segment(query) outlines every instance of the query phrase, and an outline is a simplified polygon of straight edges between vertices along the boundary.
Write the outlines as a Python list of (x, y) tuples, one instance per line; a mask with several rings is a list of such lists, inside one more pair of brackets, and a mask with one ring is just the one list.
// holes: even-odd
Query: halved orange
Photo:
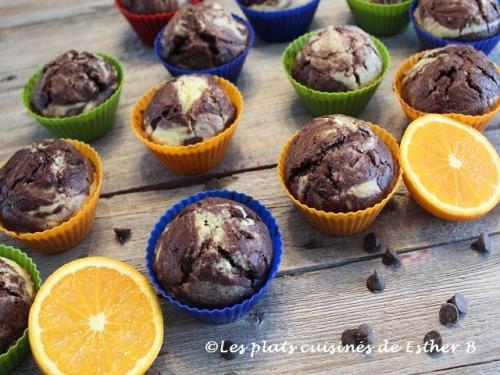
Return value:
[(32, 306), (29, 319), (29, 338), (34, 358), (44, 374), (70, 374), (75, 375), (108, 374), (144, 374), (158, 355), (163, 341), (163, 319), (160, 306), (156, 295), (146, 278), (129, 265), (109, 258), (99, 257), (90, 257), (71, 262), (61, 267), (48, 278), (39, 291)]
[(434, 215), (448, 220), (459, 221), (475, 219), (484, 215), (494, 208), (498, 204), (500, 197), (500, 159), (495, 149), (485, 136), (478, 131), (471, 127), (441, 115), (426, 115), (416, 120), (409, 125), (401, 141), (401, 161), (404, 171), (405, 184), (415, 200), (424, 208)]

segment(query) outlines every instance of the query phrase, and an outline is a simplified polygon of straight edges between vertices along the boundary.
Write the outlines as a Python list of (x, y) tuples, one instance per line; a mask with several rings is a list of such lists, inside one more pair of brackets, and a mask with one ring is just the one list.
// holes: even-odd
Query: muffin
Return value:
[(288, 150), (284, 165), (284, 178), (289, 191), (297, 200), (310, 207), (328, 212), (352, 212), (365, 209), (378, 203), (390, 193), (398, 173), (398, 168), (387, 145), (375, 134), (367, 122), (343, 115), (331, 115), (317, 118), (300, 130), (294, 138)]
[(12, 260), (4, 257), (0, 257), (0, 350), (0, 354), (5, 353), (23, 334), (28, 325), (28, 319), (30, 308), (34, 298), (35, 290), (33, 281), (28, 272)]
[(272, 11), (290, 9), (304, 5), (312, 0), (242, 0), (242, 4), (252, 9), (262, 11)]
[(88, 200), (95, 188), (94, 184), (95, 172), (92, 162), (71, 144), (63, 140), (41, 140), (16, 152), (0, 169), (0, 220), (3, 227), (18, 233), (29, 233), (40, 232), (54, 227), (70, 219)]
[(211, 5), (201, 3), (193, 5), (189, 5), (179, 9), (173, 18), (167, 25), (160, 41), (160, 55), (167, 62), (175, 67), (190, 70), (197, 70), (213, 68), (227, 63), (239, 56), (246, 48), (249, 42), (249, 32), (246, 25), (236, 19), (229, 13), (224, 11), (220, 5)]
[(132, 12), (142, 14), (155, 14), (169, 12), (177, 9), (181, 7), (190, 3), (190, 0), (121, 0), (122, 5), (127, 9)]
[(369, 35), (356, 26), (329, 26), (310, 37), (296, 57), (292, 70), (292, 78), (309, 88), (320, 91), (331, 92), (352, 91), (366, 86), (373, 82), (382, 74), (383, 62), (379, 51)]
[(197, 143), (217, 135), (234, 122), (236, 115), (236, 109), (228, 95), (210, 75), (186, 75), (170, 79), (158, 90), (145, 110), (143, 122), (144, 131), (154, 142), (168, 146), (182, 146)]
[(497, 35), (500, 31), (500, 7), (497, 0), (420, 0), (414, 12), (415, 21), (420, 28), (433, 35), (442, 38), (461, 41), (475, 41), (491, 37)]
[(208, 197), (187, 206), (166, 226), (156, 243), (153, 264), (153, 270), (161, 286), (175, 298), (189, 305), (210, 308), (221, 308), (233, 305), (246, 299), (255, 293), (265, 284), (273, 258), (273, 247), (269, 230), (260, 217), (247, 207), (235, 201), (216, 197)]
[(500, 76), (495, 66), (484, 53), (476, 50), (472, 47), (467, 45), (451, 45), (444, 47), (426, 51), (421, 54), (418, 61), (401, 76), (401, 96), (411, 107), (426, 113), (458, 113), (468, 115), (482, 115), (493, 109), (497, 104), (500, 94)]

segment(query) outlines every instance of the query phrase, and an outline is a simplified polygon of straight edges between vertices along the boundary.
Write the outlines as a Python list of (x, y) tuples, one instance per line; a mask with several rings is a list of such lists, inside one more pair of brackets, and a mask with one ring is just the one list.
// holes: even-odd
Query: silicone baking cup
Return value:
[(245, 19), (233, 14), (233, 17), (238, 21), (242, 23), (247, 27), (248, 33), (248, 42), (247, 46), (242, 53), (227, 63), (216, 67), (200, 70), (189, 70), (176, 67), (168, 63), (161, 53), (161, 40), (164, 34), (165, 28), (160, 31), (157, 36), (154, 45), (154, 50), (157, 58), (172, 76), (175, 76), (189, 74), (207, 74), (214, 75), (225, 78), (230, 81), (236, 83), (237, 80), (241, 72), (247, 56), (254, 43), (255, 36), (253, 28)]
[(78, 141), (67, 139), (66, 141), (70, 143), (92, 162), (95, 169), (95, 181), (89, 198), (85, 204), (81, 207), (77, 213), (68, 220), (52, 228), (41, 232), (29, 233), (19, 233), (6, 229), (0, 221), (0, 230), (10, 237), (20, 241), (31, 250), (39, 253), (50, 254), (59, 253), (72, 248), (81, 242), (89, 232), (93, 224), (95, 213), (98, 201), (103, 178), (103, 172), (100, 158), (96, 151), (88, 145)]
[(430, 49), (434, 48), (443, 47), (449, 44), (463, 44), (472, 45), (475, 49), (483, 51), (484, 53), (489, 54), (495, 47), (500, 39), (500, 34), (487, 38), (477, 41), (460, 41), (441, 38), (433, 35), (424, 30), (417, 24), (414, 16), (414, 12), (418, 4), (418, 0), (411, 5), (409, 12), (409, 17), (421, 44), (424, 49)]
[(403, 31), (409, 23), (408, 12), (412, 4), (413, 0), (407, 0), (402, 2), (391, 4), (382, 4), (370, 2), (366, 0), (347, 0), (349, 6), (358, 26), (370, 34), (383, 36), (394, 35)]
[(135, 134), (141, 141), (165, 167), (177, 174), (190, 175), (200, 174), (216, 167), (224, 157), (231, 139), (235, 132), (240, 120), (244, 106), (243, 99), (237, 87), (230, 82), (220, 77), (213, 77), (220, 86), (229, 96), (236, 109), (236, 117), (233, 123), (220, 133), (202, 142), (185, 146), (167, 146), (153, 142), (144, 131), (143, 126), (143, 114), (155, 94), (165, 83), (163, 82), (149, 89), (138, 101), (135, 105), (132, 110), (130, 121)]
[[(419, 61), (423, 53), (423, 52), (416, 54), (405, 60), (395, 73), (393, 84), (393, 89), (407, 117), (412, 121), (429, 113), (426, 113), (418, 110), (408, 104), (404, 99), (402, 95), (402, 83), (405, 73)], [(496, 116), (500, 108), (500, 98), (495, 107), (490, 111), (482, 115), (467, 115), (456, 113), (447, 113), (442, 115), (449, 117), (463, 123), (470, 125), (480, 131), (483, 131), (491, 120)], [(500, 73), (500, 66), (496, 68)]]
[(353, 235), (362, 231), (368, 227), (378, 216), (382, 210), (395, 193), (401, 184), (403, 172), (400, 161), (399, 152), (399, 146), (396, 140), (389, 132), (378, 126), (370, 124), (373, 130), (378, 136), (389, 148), (398, 168), (396, 180), (392, 189), (385, 198), (375, 205), (366, 209), (354, 212), (342, 213), (327, 212), (310, 207), (296, 199), (289, 190), (286, 182), (285, 173), (285, 163), (289, 148), (296, 134), (289, 140), (281, 152), (278, 163), (278, 173), (282, 186), (286, 193), (296, 206), (301, 214), (317, 229), (327, 234), (337, 236)]
[[(155, 14), (145, 14), (135, 13), (129, 10), (122, 5), (121, 0), (115, 0), (115, 5), (127, 20), (142, 42), (148, 46), (153, 46), (155, 38), (159, 32), (170, 20), (176, 13), (177, 9), (168, 12)], [(192, 0), (191, 3), (196, 4), (201, 2), (201, 0)]]
[(76, 139), (86, 142), (90, 142), (101, 137), (110, 129), (113, 124), (119, 100), (123, 86), (124, 76), (124, 72), (120, 63), (112, 57), (101, 53), (95, 53), (108, 61), (116, 68), (118, 75), (119, 85), (113, 94), (106, 101), (89, 111), (73, 116), (57, 118), (43, 116), (32, 110), (31, 103), (31, 99), (34, 88), (44, 68), (37, 70), (24, 87), (23, 92), (23, 103), (26, 110), (32, 118), (33, 118), (49, 131), (59, 137), (64, 138)]
[(364, 110), (386, 74), (390, 66), (390, 58), (388, 50), (377, 38), (373, 37), (372, 38), (383, 60), (383, 70), (379, 77), (369, 85), (356, 90), (345, 92), (323, 92), (312, 89), (300, 83), (293, 78), (292, 73), (292, 69), (297, 55), (311, 36), (319, 31), (314, 31), (300, 37), (291, 43), (286, 49), (282, 58), (282, 62), (286, 73), (294, 89), (308, 111), (315, 116), (320, 116), (330, 114), (344, 114), (354, 116), (358, 115)]
[[(149, 278), (157, 292), (171, 303), (180, 309), (192, 315), (198, 319), (213, 324), (224, 324), (235, 320), (247, 313), (257, 302), (269, 287), (277, 273), (281, 262), (283, 242), (281, 232), (276, 221), (268, 209), (260, 202), (245, 194), (233, 191), (221, 190), (215, 190), (196, 194), (189, 197), (176, 204), (166, 211), (155, 226), (149, 237), (146, 253), (146, 262)], [(217, 197), (229, 199), (242, 204), (253, 210), (263, 221), (266, 225), (270, 233), (273, 245), (274, 253), (272, 264), (270, 266), (268, 279), (264, 285), (252, 296), (240, 303), (220, 309), (215, 309), (199, 308), (187, 305), (175, 298), (160, 286), (153, 269), (154, 253), (157, 240), (169, 222), (170, 222), (187, 206), (208, 197)]]
[(257, 35), (262, 39), (268, 42), (275, 43), (290, 41), (298, 37), (306, 32), (310, 26), (320, 0), (312, 0), (303, 5), (285, 10), (265, 11), (253, 9), (244, 5), (243, 0), (237, 0), (239, 6), (247, 18), (254, 28)]
[[(18, 339), (16, 343), (9, 348), (6, 353), (0, 354), (0, 375), (7, 375), (13, 372), (15, 368), (19, 365), (29, 352), (28, 328), (26, 328), (22, 336)], [(15, 262), (27, 271), (33, 280), (35, 291), (39, 290), (41, 283), (39, 272), (33, 261), (24, 253), (18, 249), (8, 246), (0, 244), (0, 257), (7, 258)]]

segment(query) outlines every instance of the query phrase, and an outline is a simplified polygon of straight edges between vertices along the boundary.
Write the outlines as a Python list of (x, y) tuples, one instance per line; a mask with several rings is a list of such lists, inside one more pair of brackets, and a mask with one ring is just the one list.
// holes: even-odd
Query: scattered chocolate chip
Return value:
[(231, 346), (235, 345), (234, 344), (233, 342), (228, 340), (224, 340), (222, 346), (221, 345), (220, 356), (223, 358), (227, 360), (232, 360), (236, 358), (237, 357), (237, 353), (231, 351)]
[(449, 303), (454, 304), (460, 315), (466, 314), (468, 307), (468, 303), (464, 296), (460, 293), (456, 293), (453, 297), (446, 301)]
[(364, 241), (364, 248), (365, 252), (369, 253), (373, 253), (380, 250), (381, 246), (381, 242), (380, 240), (374, 232), (370, 232), (365, 236)]
[(348, 346), (353, 345), (355, 348), (357, 345), (357, 338), (356, 340), (357, 329), (346, 329), (342, 334), (341, 341), (343, 346)]
[(439, 352), (439, 351), (442, 347), (442, 337), (440, 333), (437, 331), (433, 330), (429, 332), (424, 336), (424, 349), (427, 353), (432, 354)]
[(219, 179), (210, 179), (212, 180), (208, 180), (205, 184), (205, 190), (218, 190), (222, 188), (222, 186)]
[(439, 312), (439, 316), (441, 324), (446, 325), (452, 325), (457, 323), (458, 319), (458, 315), (459, 315), (457, 307), (454, 304), (448, 303), (442, 305)]
[(482, 252), (490, 252), (491, 250), (491, 240), (488, 234), (489, 233), (482, 232), (476, 241), (471, 244), (471, 248), (477, 251)]
[(373, 341), (373, 331), (371, 327), (367, 324), (361, 324), (356, 331), (356, 341), (358, 345), (361, 344), (366, 346), (371, 344)]
[(398, 252), (394, 252), (390, 249), (388, 247), (385, 253), (382, 257), (382, 263), (389, 266), (399, 267), (401, 265), (401, 261)]
[(385, 208), (389, 211), (396, 211), (398, 209), (399, 205), (397, 201), (393, 197), (387, 204)]
[(125, 228), (114, 228), (115, 236), (115, 237), (119, 243), (123, 245), (125, 243), (131, 238), (131, 233), (132, 233), (131, 229)]
[(372, 274), (367, 278), (366, 283), (367, 288), (372, 292), (376, 293), (378, 292), (382, 292), (385, 288), (385, 282), (384, 278), (380, 275), (378, 274), (376, 270), (374, 270), (373, 274)]
[(15, 79), (18, 77), (15, 75), (10, 74), (12, 75), (8, 75), (0, 79), (0, 82), (7, 82)]

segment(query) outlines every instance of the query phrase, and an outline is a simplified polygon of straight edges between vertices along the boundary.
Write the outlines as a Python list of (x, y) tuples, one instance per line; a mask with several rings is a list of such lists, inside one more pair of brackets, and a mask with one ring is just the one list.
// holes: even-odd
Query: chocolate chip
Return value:
[(381, 246), (381, 242), (380, 240), (374, 232), (370, 232), (365, 236), (364, 241), (364, 248), (365, 252), (369, 253), (373, 253), (380, 250)]
[(429, 332), (424, 336), (424, 351), (430, 354), (433, 354), (439, 352), (439, 351), (442, 347), (442, 339), (441, 334), (437, 331), (433, 330)]
[(453, 297), (448, 300), (447, 299), (447, 303), (451, 303), (451, 304), (455, 305), (460, 315), (461, 314), (466, 314), (468, 307), (468, 303), (464, 296), (460, 293), (456, 293)]
[(471, 248), (477, 251), (482, 252), (490, 252), (491, 250), (491, 240), (488, 234), (489, 233), (482, 232), (476, 241), (471, 244)]
[(356, 341), (358, 345), (361, 344), (366, 346), (372, 343), (373, 341), (373, 331), (371, 327), (367, 324), (361, 324), (356, 331)]
[(390, 249), (388, 247), (385, 253), (382, 257), (382, 263), (389, 266), (399, 267), (401, 265), (401, 261), (398, 252), (394, 252)]
[(123, 245), (125, 243), (131, 238), (131, 233), (132, 233), (131, 229), (125, 228), (114, 228), (115, 236), (116, 240), (121, 244)]
[(442, 305), (439, 312), (439, 316), (441, 324), (446, 325), (452, 325), (457, 323), (458, 319), (458, 315), (459, 315), (457, 307), (454, 304), (448, 303)]
[(357, 346), (357, 338), (356, 340), (357, 329), (346, 329), (342, 334), (341, 341), (343, 346), (349, 346), (351, 345), (355, 347)]
[(385, 281), (383, 277), (377, 273), (376, 269), (371, 276), (369, 276), (366, 281), (366, 285), (368, 289), (372, 292), (376, 293), (377, 292), (382, 292), (385, 288)]
[(236, 358), (237, 357), (237, 353), (236, 352), (232, 352), (231, 348), (234, 344), (233, 342), (228, 340), (224, 340), (221, 346), (220, 355), (223, 358), (227, 360), (232, 360)]

